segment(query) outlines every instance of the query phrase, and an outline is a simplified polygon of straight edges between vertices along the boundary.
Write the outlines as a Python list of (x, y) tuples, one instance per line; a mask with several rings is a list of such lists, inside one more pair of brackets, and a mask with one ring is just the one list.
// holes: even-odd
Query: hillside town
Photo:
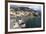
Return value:
[(11, 27), (9, 27), (14, 29), (19, 28), (29, 28), (27, 27), (26, 26), (26, 22), (30, 19), (34, 19), (32, 18), (36, 17), (40, 18), (41, 17), (41, 13), (38, 12), (30, 8), (26, 7), (18, 7), (16, 8), (10, 8), (10, 19)]

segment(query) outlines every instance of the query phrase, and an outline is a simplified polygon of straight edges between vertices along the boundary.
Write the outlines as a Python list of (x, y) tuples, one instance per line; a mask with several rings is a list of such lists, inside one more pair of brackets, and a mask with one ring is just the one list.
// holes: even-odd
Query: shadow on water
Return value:
[(33, 18), (31, 19), (30, 17), (26, 23), (26, 28), (36, 28), (41, 27), (41, 17), (37, 17), (39, 16)]

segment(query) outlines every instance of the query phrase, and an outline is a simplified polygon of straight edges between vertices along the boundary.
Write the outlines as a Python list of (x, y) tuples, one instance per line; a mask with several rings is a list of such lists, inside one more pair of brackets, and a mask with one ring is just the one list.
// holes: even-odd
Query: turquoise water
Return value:
[(41, 17), (35, 17), (31, 19), (30, 17), (26, 23), (26, 28), (36, 28), (41, 27)]

